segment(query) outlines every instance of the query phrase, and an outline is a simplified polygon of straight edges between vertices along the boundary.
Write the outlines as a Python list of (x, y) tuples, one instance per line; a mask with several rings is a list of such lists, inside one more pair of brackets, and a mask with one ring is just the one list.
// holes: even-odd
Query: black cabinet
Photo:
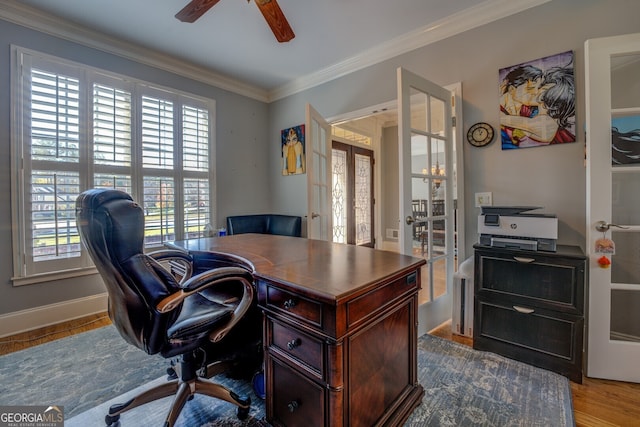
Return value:
[(494, 352), (536, 366), (557, 372), (578, 383), (582, 383), (582, 365), (584, 330), (586, 258), (579, 247), (558, 245), (556, 253), (497, 248), (475, 245), (474, 283), (475, 287), (474, 338), (473, 345), (476, 349)]

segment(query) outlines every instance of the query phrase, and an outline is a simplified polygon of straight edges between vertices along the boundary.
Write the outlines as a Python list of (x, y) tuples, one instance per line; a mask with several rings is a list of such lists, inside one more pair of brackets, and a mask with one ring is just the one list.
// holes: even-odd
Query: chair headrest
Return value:
[[(110, 189), (92, 189), (81, 193), (76, 202), (76, 214), (79, 231), (87, 248), (92, 254), (93, 259), (109, 254), (114, 262), (121, 262), (136, 254), (143, 253), (144, 231), (144, 217), (142, 208), (126, 193), (118, 190)], [(106, 245), (99, 249), (100, 245)]]

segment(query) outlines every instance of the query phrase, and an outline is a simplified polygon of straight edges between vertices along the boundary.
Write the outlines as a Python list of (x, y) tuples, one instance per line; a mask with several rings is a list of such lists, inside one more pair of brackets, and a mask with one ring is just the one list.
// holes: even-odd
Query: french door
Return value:
[(332, 207), (331, 192), (332, 184), (331, 163), (330, 126), (326, 121), (311, 105), (307, 104), (306, 109), (306, 127), (307, 131), (306, 140), (307, 145), (306, 150), (307, 185), (308, 197), (307, 230), (307, 238), (332, 241)]
[(333, 232), (333, 241), (337, 243), (343, 243), (370, 247), (374, 247), (374, 220), (373, 173), (374, 167), (372, 150), (339, 142), (332, 141), (332, 170), (333, 180), (332, 190)]
[(587, 376), (633, 382), (640, 382), (640, 294), (640, 94), (640, 34), (628, 35), (589, 40), (585, 43), (587, 174), (587, 252), (589, 256), (589, 303), (588, 328)]
[(427, 262), (421, 273), (422, 289), (420, 293), (419, 321), (418, 334), (423, 334), (451, 318), (452, 282), (455, 259), (455, 249), (454, 234), (455, 224), (453, 196), (454, 183), (453, 164), (452, 101), (452, 92), (404, 69), (397, 70), (399, 118), (399, 166), (400, 224), (401, 230), (399, 234), (401, 251), (405, 254), (424, 257)]

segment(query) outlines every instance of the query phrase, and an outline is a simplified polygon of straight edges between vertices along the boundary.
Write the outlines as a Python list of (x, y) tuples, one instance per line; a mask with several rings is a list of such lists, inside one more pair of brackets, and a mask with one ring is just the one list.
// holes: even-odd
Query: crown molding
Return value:
[(475, 6), (443, 19), (437, 22), (384, 43), (374, 48), (308, 75), (294, 80), (270, 91), (231, 78), (208, 69), (176, 58), (166, 54), (88, 29), (65, 20), (59, 19), (13, 0), (0, 1), (0, 19), (8, 21), (41, 32), (182, 76), (244, 96), (264, 102), (272, 102), (311, 88), (389, 59), (516, 13), (547, 3), (552, 0), (486, 0)]
[(546, 3), (552, 0), (487, 0), (477, 5), (447, 17), (430, 25), (391, 40), (365, 52), (303, 77), (292, 81), (269, 92), (269, 101), (275, 101), (319, 85), (389, 59), (494, 21)]
[(0, 3), (0, 19), (41, 32), (124, 58), (201, 82), (225, 90), (264, 102), (269, 102), (268, 91), (239, 81), (214, 72), (210, 69), (193, 64), (142, 46), (125, 41), (52, 16), (12, 0), (5, 0)]

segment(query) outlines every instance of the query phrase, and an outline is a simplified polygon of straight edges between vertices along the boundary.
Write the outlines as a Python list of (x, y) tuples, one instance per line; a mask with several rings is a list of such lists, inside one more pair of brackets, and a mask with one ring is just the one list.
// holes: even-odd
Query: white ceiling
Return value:
[(263, 92), (267, 99), (278, 98), (277, 93), (291, 92), (320, 83), (398, 54), (551, 0), (277, 0), (296, 35), (292, 41), (280, 44), (276, 41), (258, 8), (245, 0), (222, 0), (194, 23), (182, 23), (173, 16), (190, 0), (20, 0), (3, 0), (0, 10), (0, 17), (24, 24), (24, 19), (41, 22), (28, 25), (53, 33), (60, 31), (65, 38), (77, 37), (79, 41), (95, 46), (103, 46), (116, 40), (121, 47), (133, 44), (141, 51), (148, 51), (157, 61), (158, 55), (169, 55), (189, 63), (189, 67), (212, 72), (217, 76)]

